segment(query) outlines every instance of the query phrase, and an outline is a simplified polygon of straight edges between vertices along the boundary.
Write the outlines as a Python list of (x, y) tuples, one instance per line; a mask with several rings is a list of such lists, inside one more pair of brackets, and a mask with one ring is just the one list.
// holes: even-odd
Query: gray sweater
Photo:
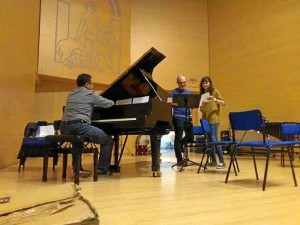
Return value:
[(78, 87), (70, 92), (67, 98), (63, 116), (61, 121), (66, 121), (79, 120), (81, 119), (88, 123), (91, 123), (91, 117), (93, 110), (94, 106), (96, 106), (104, 108), (109, 108), (113, 106), (114, 105), (114, 101), (110, 100), (107, 99), (95, 93), (95, 92), (84, 87)]

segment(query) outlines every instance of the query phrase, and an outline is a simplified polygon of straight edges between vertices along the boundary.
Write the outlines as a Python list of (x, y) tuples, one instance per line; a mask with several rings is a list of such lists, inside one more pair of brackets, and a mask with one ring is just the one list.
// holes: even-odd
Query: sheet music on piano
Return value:
[(150, 96), (144, 96), (142, 97), (138, 97), (125, 99), (119, 100), (116, 101), (115, 105), (125, 105), (136, 104), (140, 104), (149, 102)]
[(116, 105), (128, 105), (132, 104), (132, 98), (128, 98), (128, 99), (117, 100), (115, 104)]
[(132, 104), (136, 104), (145, 103), (149, 102), (149, 96), (145, 96), (141, 97), (137, 97), (133, 98)]

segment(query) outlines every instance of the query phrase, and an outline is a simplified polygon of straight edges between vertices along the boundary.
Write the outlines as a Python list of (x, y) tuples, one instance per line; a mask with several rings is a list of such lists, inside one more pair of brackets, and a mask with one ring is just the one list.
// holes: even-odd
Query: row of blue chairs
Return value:
[[(232, 136), (230, 140), (214, 141), (211, 140), (211, 134), (210, 126), (207, 120), (201, 119), (201, 127), (197, 127), (197, 135), (201, 134), (205, 135), (204, 155), (203, 153), (198, 170), (198, 174), (203, 167), (205, 170), (210, 157), (210, 153), (212, 148), (218, 145), (228, 147), (230, 150), (230, 163), (229, 163), (225, 181), (227, 184), (232, 167), (233, 167), (236, 177), (240, 170), (237, 158), (238, 149), (245, 147), (250, 148), (253, 160), (256, 177), (257, 180), (259, 180), (256, 163), (255, 154), (261, 154), (265, 155), (266, 161), (262, 189), (265, 192), (266, 187), (270, 156), (272, 151), (280, 151), (281, 154), (287, 153), (288, 154), (294, 185), (297, 186), (297, 182), (294, 169), (292, 151), (293, 148), (300, 145), (300, 141), (294, 138), (290, 139), (276, 140), (273, 141), (269, 140), (265, 131), (265, 120), (260, 110), (256, 109), (252, 110), (237, 112), (229, 112), (229, 118)], [(281, 123), (281, 132), (283, 137), (293, 137), (296, 135), (300, 136), (300, 123)], [(247, 132), (248, 131), (255, 131), (260, 134), (260, 139), (248, 141), (238, 140), (235, 134), (239, 131)], [(206, 161), (204, 161), (206, 155)]]

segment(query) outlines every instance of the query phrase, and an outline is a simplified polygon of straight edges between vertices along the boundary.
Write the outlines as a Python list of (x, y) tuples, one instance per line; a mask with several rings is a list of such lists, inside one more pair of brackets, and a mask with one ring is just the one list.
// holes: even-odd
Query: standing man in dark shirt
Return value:
[[(182, 137), (184, 130), (188, 132), (184, 135), (188, 138), (192, 136), (191, 112), (191, 109), (187, 109), (189, 111), (187, 112), (186, 112), (186, 108), (178, 108), (174, 107), (173, 110), (173, 123), (175, 134), (174, 146), (175, 154), (177, 161), (177, 165), (181, 166), (182, 164), (183, 159), (182, 155), (183, 151), (183, 145), (185, 141)], [(176, 94), (177, 95), (190, 95), (191, 93), (190, 91), (186, 89), (186, 85), (187, 79), (184, 75), (179, 75), (177, 78), (177, 83), (178, 87), (171, 91), (172, 92), (168, 95), (171, 97)], [(185, 120), (187, 119), (188, 121)], [(184, 129), (187, 128), (186, 130)]]
[[(68, 95), (63, 115), (60, 129), (62, 134), (68, 134), (73, 135), (82, 134), (91, 136), (96, 137), (96, 143), (100, 144), (101, 150), (97, 167), (97, 171), (98, 175), (104, 175), (108, 174), (110, 165), (112, 149), (113, 145), (113, 140), (110, 136), (100, 129), (91, 125), (91, 117), (95, 104), (99, 107), (105, 108), (109, 108), (114, 105), (114, 101), (104, 98), (93, 91), (93, 87), (92, 78), (89, 74), (80, 74), (77, 78), (77, 88), (71, 91)], [(84, 170), (81, 165), (80, 174), (88, 173), (91, 174), (91, 172)]]

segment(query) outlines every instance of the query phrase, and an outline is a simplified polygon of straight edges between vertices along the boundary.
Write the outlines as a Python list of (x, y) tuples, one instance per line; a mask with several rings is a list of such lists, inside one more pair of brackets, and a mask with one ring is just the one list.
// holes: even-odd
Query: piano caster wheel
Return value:
[(159, 171), (153, 171), (153, 177), (161, 177), (162, 175), (163, 174)]

